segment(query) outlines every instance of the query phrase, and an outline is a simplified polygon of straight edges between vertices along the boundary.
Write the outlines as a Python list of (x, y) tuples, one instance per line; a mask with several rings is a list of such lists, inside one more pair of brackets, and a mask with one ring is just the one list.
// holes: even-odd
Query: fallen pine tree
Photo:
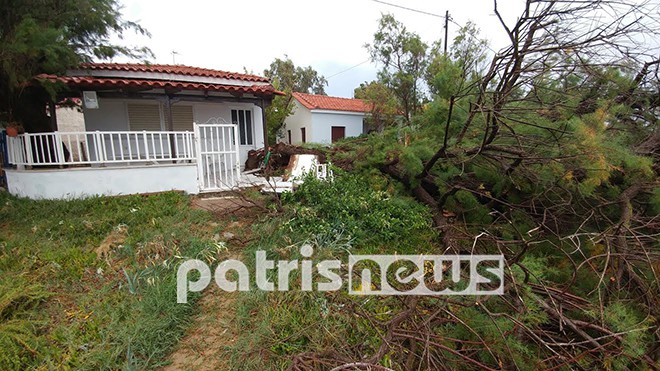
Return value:
[[(462, 81), (451, 86), (441, 85), (453, 80), (440, 77), (431, 89), (440, 93), (410, 124), (397, 126), (327, 151), (330, 161), (344, 169), (385, 180), (394, 189), (410, 195), (428, 207), (438, 234), (439, 253), (474, 254), (503, 254), (507, 263), (506, 290), (504, 296), (469, 299), (405, 298), (386, 322), (375, 314), (355, 307), (355, 314), (377, 327), (382, 340), (370, 355), (355, 351), (298, 354), (293, 360), (292, 370), (343, 364), (349, 367), (377, 367), (385, 358), (403, 369), (477, 368), (482, 369), (632, 368), (653, 369), (660, 358), (658, 323), (660, 249), (658, 242), (660, 205), (657, 72), (660, 60), (646, 58), (620, 46), (631, 35), (649, 32), (638, 22), (636, 4), (586, 3), (529, 1), (524, 13), (512, 24), (507, 24), (494, 9), (512, 43), (495, 55), (487, 69), (457, 76)], [(618, 20), (584, 33), (580, 23), (601, 12), (614, 9)], [(519, 352), (534, 352), (539, 357), (530, 365)]]

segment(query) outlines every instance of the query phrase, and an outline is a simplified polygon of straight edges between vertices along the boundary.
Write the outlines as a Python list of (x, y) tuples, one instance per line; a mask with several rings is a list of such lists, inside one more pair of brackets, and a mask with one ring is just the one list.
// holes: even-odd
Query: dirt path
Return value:
[(225, 347), (230, 346), (236, 341), (235, 324), (235, 302), (237, 294), (233, 293), (222, 292), (217, 288), (207, 290), (198, 304), (201, 312), (195, 317), (189, 330), (169, 357), (170, 365), (163, 370), (225, 370), (229, 369), (224, 352)]
[[(199, 312), (195, 317), (191, 326), (169, 357), (170, 365), (163, 370), (226, 370), (230, 368), (226, 358), (225, 347), (233, 345), (237, 338), (236, 327), (236, 308), (235, 304), (238, 294), (225, 292), (212, 285), (204, 293), (198, 304)], [(214, 236), (227, 243), (228, 251), (217, 258), (221, 260), (230, 259), (241, 259), (243, 250), (251, 237), (251, 224), (263, 211), (254, 205), (236, 198), (218, 197), (197, 199), (193, 200), (193, 207), (207, 210), (213, 213), (217, 218), (214, 224), (223, 226), (222, 231)]]

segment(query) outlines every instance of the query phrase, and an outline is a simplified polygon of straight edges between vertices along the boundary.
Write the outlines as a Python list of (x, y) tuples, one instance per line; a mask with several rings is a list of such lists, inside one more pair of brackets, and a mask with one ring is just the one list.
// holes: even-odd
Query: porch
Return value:
[(27, 133), (12, 137), (5, 136), (2, 146), (8, 190), (15, 195), (36, 199), (58, 199), (77, 198), (95, 195), (116, 195), (179, 190), (192, 194), (228, 190), (238, 187), (241, 180), (241, 170), (239, 142), (237, 126), (217, 119), (210, 123), (193, 125), (193, 131), (99, 131)]

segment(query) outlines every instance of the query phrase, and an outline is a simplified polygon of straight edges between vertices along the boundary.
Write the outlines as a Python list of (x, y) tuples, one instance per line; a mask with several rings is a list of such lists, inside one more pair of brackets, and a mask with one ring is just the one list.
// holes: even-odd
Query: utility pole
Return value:
[(444, 31), (445, 32), (444, 37), (444, 55), (447, 56), (447, 52), (448, 36), (448, 26), (449, 16), (448, 9), (445, 14), (445, 18)]

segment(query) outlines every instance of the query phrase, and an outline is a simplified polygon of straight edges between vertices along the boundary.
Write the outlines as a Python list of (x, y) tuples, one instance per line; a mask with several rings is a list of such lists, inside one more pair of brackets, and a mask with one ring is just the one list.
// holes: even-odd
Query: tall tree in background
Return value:
[(282, 136), (281, 130), (283, 129), (284, 121), (292, 112), (292, 92), (298, 92), (312, 94), (325, 95), (325, 86), (327, 86), (327, 80), (310, 66), (304, 67), (296, 66), (290, 58), (285, 55), (284, 59), (276, 58), (270, 65), (269, 69), (264, 70), (264, 75), (271, 80), (275, 88), (286, 93), (286, 96), (279, 96), (275, 97), (272, 103), (266, 110), (269, 143), (275, 143), (277, 138)]
[(31, 131), (48, 131), (50, 127), (44, 106), (54, 97), (59, 85), (41, 85), (32, 79), (40, 73), (60, 74), (82, 62), (107, 59), (122, 55), (137, 58), (144, 58), (151, 55), (150, 49), (127, 47), (113, 44), (110, 40), (113, 35), (121, 36), (126, 31), (130, 30), (145, 35), (147, 31), (134, 22), (127, 21), (122, 18), (119, 3), (115, 0), (91, 0), (87, 1), (65, 0), (24, 1), (18, 0), (6, 0), (0, 6), (0, 98), (0, 122), (18, 121)]
[(397, 99), (391, 89), (384, 84), (376, 81), (362, 83), (359, 87), (354, 90), (354, 97), (358, 99), (362, 99), (368, 102), (371, 106), (371, 110), (367, 118), (367, 120), (370, 130), (382, 131), (386, 127), (395, 124), (396, 118), (400, 113)]
[(369, 52), (373, 62), (381, 63), (383, 67), (377, 75), (380, 81), (390, 87), (399, 100), (405, 118), (409, 121), (414, 113), (419, 112), (424, 97), (422, 85), (427, 62), (427, 46), (416, 33), (409, 32), (404, 25), (396, 20), (393, 16), (388, 14), (381, 17), (378, 30), (374, 35), (373, 43), (365, 45)]
[(487, 54), (488, 41), (479, 38), (479, 30), (474, 23), (468, 21), (466, 25), (460, 28), (451, 46), (449, 55), (445, 55), (439, 42), (434, 44), (429, 55), (429, 61), (425, 74), (425, 79), (431, 93), (447, 100), (452, 96), (469, 93), (469, 89), (476, 87), (472, 83), (480, 78), (484, 73)]

